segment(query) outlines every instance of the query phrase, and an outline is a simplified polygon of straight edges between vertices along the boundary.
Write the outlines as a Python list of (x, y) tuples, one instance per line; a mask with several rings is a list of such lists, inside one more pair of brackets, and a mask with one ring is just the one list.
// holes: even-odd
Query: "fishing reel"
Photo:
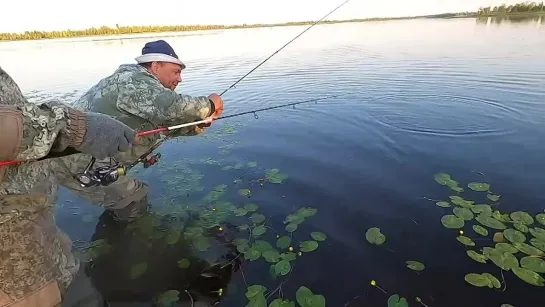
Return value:
[(74, 177), (81, 185), (83, 187), (88, 187), (100, 185), (103, 186), (107, 186), (118, 180), (119, 177), (125, 175), (127, 172), (127, 168), (119, 163), (112, 157), (110, 160), (111, 165), (104, 166), (93, 168), (96, 159), (93, 157), (83, 172), (76, 175)]

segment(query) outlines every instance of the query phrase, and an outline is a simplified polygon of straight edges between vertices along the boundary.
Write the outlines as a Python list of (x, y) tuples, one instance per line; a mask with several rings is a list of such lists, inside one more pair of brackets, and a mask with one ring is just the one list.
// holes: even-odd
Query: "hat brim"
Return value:
[(164, 54), (160, 53), (149, 53), (136, 57), (135, 59), (139, 64), (142, 63), (147, 63), (156, 61), (157, 62), (166, 62), (180, 65), (184, 70), (186, 68), (186, 66), (183, 62), (176, 58), (169, 55)]

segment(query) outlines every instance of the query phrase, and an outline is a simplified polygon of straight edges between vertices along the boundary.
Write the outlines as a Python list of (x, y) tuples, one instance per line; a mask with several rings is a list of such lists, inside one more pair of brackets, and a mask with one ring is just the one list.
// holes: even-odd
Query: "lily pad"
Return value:
[(503, 252), (493, 248), (487, 247), (483, 247), (483, 254), (495, 264), (499, 267), (504, 270), (509, 270), (513, 268), (520, 266), (517, 259), (513, 254), (507, 252)]
[(415, 271), (422, 271), (425, 267), (425, 265), (417, 261), (406, 261), (407, 265), (407, 267)]
[(499, 230), (503, 230), (507, 228), (503, 223), (487, 215), (483, 215), (482, 213), (475, 218), (477, 222), (478, 222), (484, 226), (495, 229)]
[(171, 305), (179, 300), (179, 296), (178, 298), (180, 292), (177, 290), (170, 290), (163, 292), (157, 299), (157, 303), (161, 306), (171, 306)]
[(501, 252), (507, 252), (513, 254), (514, 254), (520, 251), (517, 249), (512, 245), (508, 243), (497, 243), (494, 248)]
[(262, 253), (254, 247), (253, 247), (251, 248), (250, 248), (244, 252), (244, 257), (249, 260), (251, 261), (255, 261), (256, 260), (260, 257)]
[(540, 213), (535, 216), (536, 221), (541, 224), (544, 225), (545, 225), (545, 213)]
[(467, 246), (475, 246), (475, 244), (471, 239), (471, 238), (464, 236), (461, 235), (457, 237), (457, 240), (463, 244)]
[(282, 236), (284, 237), (280, 237), (277, 241), (277, 247), (284, 249), (288, 248), (291, 242), (291, 238), (287, 236)]
[(442, 224), (447, 228), (454, 229), (458, 229), (463, 227), (464, 225), (465, 224), (463, 219), (458, 217), (454, 215), (446, 215), (441, 218), (441, 220)]
[(514, 224), (513, 222), (513, 227), (518, 230), (524, 233), (530, 232), (528, 226), (520, 222), (515, 222)]
[(538, 228), (536, 227), (529, 230), (530, 232), (535, 238), (545, 241), (545, 230), (540, 228)]
[(251, 191), (248, 189), (240, 189), (239, 191), (239, 195), (247, 197), (251, 197), (252, 195)]
[(311, 252), (317, 249), (318, 247), (318, 243), (315, 241), (304, 241), (299, 245), (302, 252)]
[(306, 218), (313, 216), (317, 213), (317, 209), (308, 207), (302, 207), (304, 208), (299, 208), (296, 213)]
[(266, 218), (265, 217), (263, 214), (254, 213), (250, 218), (255, 224), (259, 224), (265, 221)]
[(492, 217), (497, 220), (501, 222), (509, 222), (510, 220), (510, 216), (507, 214), (503, 214), (499, 211), (497, 210), (493, 212)]
[(130, 273), (131, 279), (135, 279), (143, 275), (147, 270), (148, 265), (144, 262), (143, 262), (132, 266), (131, 269)]
[(275, 264), (275, 271), (277, 275), (282, 275), (282, 276), (286, 275), (290, 272), (291, 268), (291, 266), (290, 262), (285, 260), (282, 260)]
[(488, 234), (488, 230), (485, 228), (479, 225), (473, 225), (472, 227), (474, 231), (478, 234), (479, 234), (483, 236), (487, 236)]
[(451, 178), (449, 174), (443, 173), (439, 173), (434, 175), (434, 178), (436, 182), (442, 185), (447, 185), (450, 183), (451, 185), (453, 181)]
[(503, 234), (505, 238), (513, 243), (522, 243), (526, 241), (526, 238), (524, 234), (519, 231), (512, 229), (507, 229), (503, 231)]
[(280, 254), (275, 250), (268, 250), (263, 253), (262, 256), (267, 262), (274, 263), (280, 261)]
[(501, 287), (501, 283), (500, 282), (496, 277), (489, 273), (483, 273), (482, 275), (487, 278), (490, 282), (488, 286), (490, 288), (499, 288)]
[(295, 302), (287, 300), (283, 300), (280, 298), (276, 298), (278, 299), (273, 300), (269, 306), (270, 307), (295, 307)]
[(291, 224), (286, 225), (285, 229), (286, 231), (291, 233), (292, 232), (296, 231), (298, 227), (298, 224), (293, 223), (289, 223)]
[(513, 246), (519, 250), (520, 251), (531, 256), (543, 256), (544, 254), (544, 252), (532, 246), (525, 243), (513, 243)]
[(249, 203), (244, 206), (244, 209), (248, 211), (249, 212), (256, 211), (258, 209), (258, 205), (257, 205), (253, 203)]
[(296, 260), (296, 254), (292, 252), (287, 252), (289, 253), (283, 253), (280, 255), (280, 259), (281, 258), (284, 260), (288, 261), (292, 261)]
[(234, 212), (236, 216), (243, 216), (247, 214), (249, 212), (246, 209), (242, 208), (237, 208)]
[(545, 263), (542, 259), (530, 256), (525, 256), (527, 257), (523, 257), (520, 261), (520, 266), (522, 267), (538, 273), (545, 273)]
[(248, 286), (247, 290), (246, 294), (245, 294), (248, 299), (250, 299), (250, 300), (255, 298), (266, 291), (266, 287), (265, 287), (261, 285), (253, 285), (249, 287)]
[(281, 184), (284, 180), (288, 178), (288, 175), (281, 173), (280, 173), (278, 169), (270, 169), (266, 170), (266, 178), (269, 180), (267, 181), (275, 184)]
[(489, 184), (485, 183), (476, 182), (472, 182), (468, 184), (468, 186), (471, 190), (479, 192), (485, 192), (489, 190), (490, 186)]
[(513, 268), (513, 273), (518, 277), (528, 283), (535, 286), (544, 286), (544, 278), (537, 273), (532, 271), (525, 268), (515, 267), (517, 268)]
[(328, 238), (327, 237), (324, 233), (320, 232), (312, 232), (311, 235), (312, 238), (317, 241), (324, 241)]
[(486, 263), (487, 259), (488, 258), (481, 254), (480, 254), (473, 250), (467, 250), (466, 252), (469, 257), (478, 262), (482, 263)]
[(380, 245), (384, 243), (386, 239), (385, 235), (382, 234), (379, 228), (375, 227), (368, 229), (366, 233), (366, 239), (372, 244)]
[(464, 219), (465, 221), (469, 221), (473, 219), (474, 218), (474, 214), (473, 213), (470, 209), (462, 207), (456, 207), (453, 209), (453, 213), (460, 218)]
[(445, 207), (443, 208), (451, 207), (450, 203), (449, 202), (441, 201), (440, 202), (436, 202), (436, 205), (440, 207)]
[(521, 211), (517, 211), (510, 214), (511, 219), (516, 222), (520, 222), (526, 225), (530, 225), (534, 223), (534, 220), (531, 215), (530, 215), (526, 212)]
[(545, 251), (545, 241), (539, 240), (541, 239), (532, 238), (530, 241), (531, 244), (535, 247), (541, 250), (541, 251)]
[(401, 297), (397, 294), (393, 294), (395, 295), (390, 296), (387, 302), (387, 306), (390, 307), (407, 307), (409, 306), (407, 300), (403, 297)]
[(257, 166), (257, 162), (251, 161), (252, 162), (248, 162), (247, 165), (248, 167), (252, 167), (252, 168)]
[(186, 258), (184, 258), (178, 261), (178, 267), (182, 269), (185, 269), (189, 267), (190, 265), (190, 261)]
[(253, 236), (258, 237), (262, 235), (266, 232), (266, 230), (265, 226), (261, 225), (257, 226), (258, 227), (253, 228), (252, 233)]
[(468, 208), (470, 209), (474, 207), (474, 201), (470, 201), (466, 200), (459, 196), (449, 196), (449, 198), (453, 204), (457, 205), (458, 206)]
[(466, 282), (467, 282), (472, 285), (478, 287), (483, 287), (488, 286), (491, 282), (487, 277), (481, 274), (471, 273), (467, 274), (466, 274), (464, 278)]
[(471, 208), (471, 210), (475, 213), (480, 213), (484, 215), (491, 215), (493, 210), (492, 209), (490, 205), (484, 204), (478, 204)]
[(172, 245), (177, 243), (180, 237), (181, 233), (180, 231), (172, 231), (170, 232), (169, 232), (166, 238), (167, 244)]
[(487, 198), (492, 201), (495, 202), (496, 202), (500, 199), (500, 195), (488, 194), (487, 193)]

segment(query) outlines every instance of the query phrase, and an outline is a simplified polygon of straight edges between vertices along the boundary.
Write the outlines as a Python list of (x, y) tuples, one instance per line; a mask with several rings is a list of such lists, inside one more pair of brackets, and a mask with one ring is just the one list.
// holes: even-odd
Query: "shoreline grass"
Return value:
[[(23, 33), (0, 33), (0, 42), (53, 39), (90, 37), (97, 36), (103, 36), (141, 34), (200, 31), (215, 30), (240, 29), (277, 27), (311, 25), (316, 21), (302, 21), (300, 22), (293, 22), (269, 24), (250, 24), (228, 25), (183, 25), (161, 26), (156, 25), (146, 26), (118, 26), (114, 28), (105, 26), (79, 30), (49, 31), (26, 31)], [(342, 20), (325, 20), (320, 22), (320, 24), (331, 24), (350, 23), (380, 21), (407, 20), (425, 18), (460, 18), (477, 17), (477, 13), (467, 12), (462, 13), (449, 13), (432, 15), (397, 17), (371, 18)]]

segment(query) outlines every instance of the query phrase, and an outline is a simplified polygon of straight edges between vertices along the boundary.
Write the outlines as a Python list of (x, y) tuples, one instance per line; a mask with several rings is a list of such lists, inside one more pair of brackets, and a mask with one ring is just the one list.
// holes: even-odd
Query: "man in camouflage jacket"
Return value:
[[(178, 57), (170, 45), (162, 40), (147, 42), (142, 50), (142, 55), (136, 58), (138, 64), (123, 64), (111, 75), (101, 80), (72, 105), (78, 110), (96, 112), (108, 115), (139, 131), (144, 131), (166, 126), (216, 118), (220, 116), (223, 110), (223, 101), (217, 93), (206, 96), (192, 96), (178, 93), (174, 91), (181, 79), (181, 71), (187, 67)], [(121, 220), (131, 220), (138, 217), (147, 207), (147, 185), (126, 175), (107, 187), (97, 186), (83, 189), (71, 175), (82, 171), (90, 160), (90, 155), (78, 155), (57, 159), (56, 170), (60, 183), (74, 192), (111, 210)], [(142, 155), (147, 153), (152, 146), (164, 138), (156, 134), (140, 138), (139, 146), (133, 146), (130, 151), (118, 154), (114, 157), (120, 163), (129, 164), (135, 161)], [(168, 136), (193, 135), (202, 133), (205, 127), (211, 124), (183, 128), (173, 132)], [(97, 166), (108, 164), (109, 160), (97, 161)]]
[(100, 158), (114, 155), (120, 151), (126, 151), (135, 140), (136, 131), (106, 115), (78, 111), (61, 104), (53, 103), (38, 105), (31, 104), (24, 98), (18, 86), (4, 70), (0, 67), (0, 161), (34, 161), (16, 166), (0, 167), (0, 307), (46, 307), (59, 306), (62, 297), (79, 269), (79, 262), (71, 252), (71, 243), (67, 236), (56, 226), (52, 211), (56, 196), (56, 184), (52, 179), (51, 159), (38, 161), (50, 153), (61, 152), (69, 148)]

